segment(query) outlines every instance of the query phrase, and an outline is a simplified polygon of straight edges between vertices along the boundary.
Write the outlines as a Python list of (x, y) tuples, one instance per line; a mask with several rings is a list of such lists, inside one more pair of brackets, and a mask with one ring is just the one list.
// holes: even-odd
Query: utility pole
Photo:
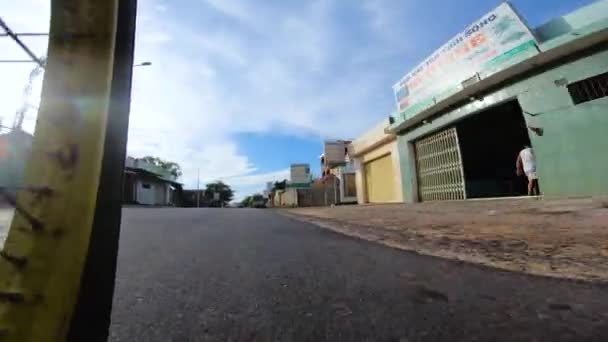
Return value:
[[(116, 26), (111, 83), (111, 97), (103, 146), (103, 155), (95, 211), (86, 262), (82, 276), (78, 302), (71, 320), (70, 330), (66, 341), (71, 342), (83, 341), (104, 342), (108, 340), (116, 271), (122, 207), (122, 189), (127, 142), (131, 97), (131, 90), (135, 41), (135, 35), (137, 0), (119, 0), (115, 14)], [(64, 12), (70, 13), (67, 9), (78, 8), (103, 8), (101, 4), (106, 2), (76, 0), (53, 1), (53, 3), (63, 3)], [(76, 40), (67, 47), (76, 46), (89, 40)], [(89, 19), (81, 16), (75, 23), (87, 23)], [(101, 22), (109, 23), (114, 19), (109, 16)], [(85, 9), (74, 13), (86, 13)], [(63, 324), (70, 322), (65, 317)], [(54, 44), (62, 45), (61, 41)]]
[(200, 168), (198, 168), (197, 171), (197, 191), (196, 195), (197, 207), (198, 209), (200, 206)]

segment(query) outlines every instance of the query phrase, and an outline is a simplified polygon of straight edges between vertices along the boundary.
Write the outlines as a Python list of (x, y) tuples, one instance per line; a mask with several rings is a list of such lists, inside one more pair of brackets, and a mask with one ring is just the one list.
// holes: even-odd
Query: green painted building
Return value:
[[(571, 197), (608, 195), (608, 0), (596, 2), (514, 38), (529, 33), (533, 39), (507, 50), (483, 63), (468, 77), (432, 90), (412, 92), (407, 83), (418, 87), (432, 71), (425, 73), (444, 54), (462, 42), (463, 38), (456, 38), (396, 85), (396, 94), (400, 111), (392, 115), (392, 123), (386, 130), (398, 136), (398, 147), (401, 161), (403, 196), (405, 202), (513, 196), (525, 195), (526, 180), (515, 175), (515, 161), (520, 150), (530, 144), (534, 150), (541, 191), (546, 197)], [(462, 34), (465, 43), (471, 37), (471, 47), (489, 37), (476, 35), (475, 26), (487, 29), (498, 16), (491, 13)], [(484, 49), (481, 53), (493, 54), (496, 50)], [(494, 28), (491, 34), (501, 34)]]

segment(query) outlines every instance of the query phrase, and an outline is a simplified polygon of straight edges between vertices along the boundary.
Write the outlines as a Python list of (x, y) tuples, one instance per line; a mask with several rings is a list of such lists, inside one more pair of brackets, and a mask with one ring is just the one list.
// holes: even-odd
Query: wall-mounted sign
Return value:
[(482, 71), (495, 69), (510, 60), (516, 55), (535, 47), (536, 41), (532, 33), (519, 16), (508, 3), (504, 3), (462, 32), (439, 49), (399, 81), (393, 88), (399, 112), (425, 104), (434, 103), (434, 99), (461, 86), (462, 82), (472, 78)]

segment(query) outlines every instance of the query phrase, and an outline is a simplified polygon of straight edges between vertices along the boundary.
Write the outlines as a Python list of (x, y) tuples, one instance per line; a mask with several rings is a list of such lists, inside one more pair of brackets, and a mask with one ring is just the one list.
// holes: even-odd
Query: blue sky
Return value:
[[(322, 143), (319, 138), (314, 136), (308, 137), (303, 137), (288, 135), (284, 135), (273, 133), (266, 134), (254, 133), (244, 133), (236, 135), (236, 140), (238, 144), (240, 152), (246, 155), (257, 167), (260, 172), (271, 172), (274, 170), (284, 169), (286, 165), (294, 163), (309, 163), (311, 166), (311, 171), (315, 176), (319, 176), (321, 172), (318, 158), (321, 153)], [(277, 156), (277, 159), (271, 156)]]
[[(136, 157), (152, 154), (180, 163), (184, 170), (183, 181), (187, 188), (195, 185), (198, 169), (204, 182), (223, 178), (236, 189), (238, 198), (262, 189), (266, 181), (282, 179), (288, 176), (287, 168), (291, 162), (310, 162), (317, 173), (323, 138), (355, 138), (390, 113), (395, 106), (391, 86), (410, 69), (469, 24), (498, 5), (498, 0), (453, 1), (449, 0), (313, 0), (309, 1), (247, 0), (139, 0), (136, 61), (152, 61), (153, 66), (135, 69), (128, 153)], [(2, 16), (16, 31), (43, 32), (48, 29), (49, 0), (22, 0), (0, 5)], [(533, 27), (592, 1), (588, 0), (515, 0), (511, 2)], [(31, 66), (0, 65), (0, 74), (12, 81), (1, 84), (0, 116), (9, 124), (19, 103), (22, 90), (14, 84), (24, 84)], [(21, 58), (20, 52), (3, 39), (0, 43), (0, 59)], [(45, 40), (31, 39), (27, 42), (42, 56), (45, 51)], [(26, 127), (33, 129), (36, 113), (29, 113)]]

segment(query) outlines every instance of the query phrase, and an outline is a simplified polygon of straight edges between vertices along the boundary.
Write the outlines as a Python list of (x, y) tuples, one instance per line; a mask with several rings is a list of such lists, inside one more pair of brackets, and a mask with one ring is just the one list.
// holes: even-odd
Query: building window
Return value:
[(576, 82), (568, 85), (568, 90), (572, 98), (575, 105), (599, 99), (608, 96), (608, 73), (604, 73), (599, 75)]
[(142, 188), (146, 189), (150, 189), (151, 187), (151, 185), (147, 183), (142, 183)]

